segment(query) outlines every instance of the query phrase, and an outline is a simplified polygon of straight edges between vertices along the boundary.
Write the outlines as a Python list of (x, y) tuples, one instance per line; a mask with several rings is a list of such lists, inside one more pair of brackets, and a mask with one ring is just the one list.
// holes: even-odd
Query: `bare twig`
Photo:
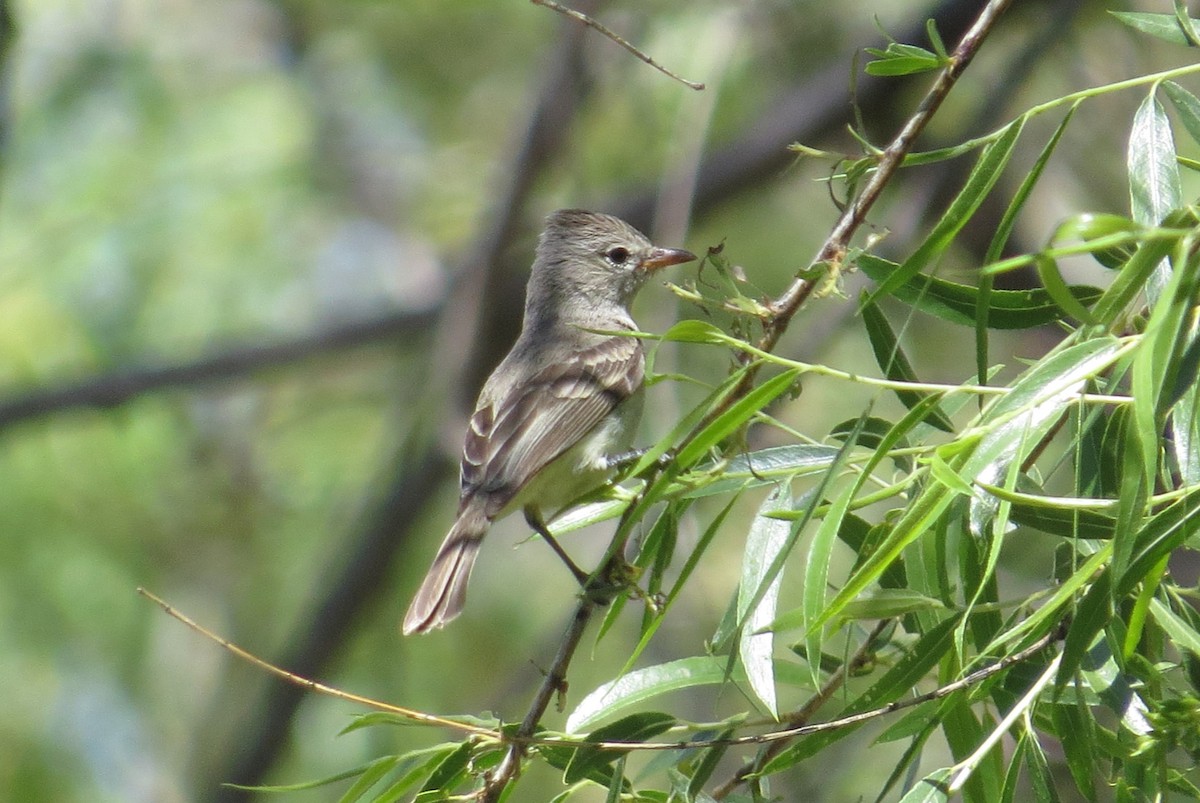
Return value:
[[(800, 709), (782, 718), (790, 727), (760, 733), (728, 738), (645, 742), (538, 737), (533, 735), (545, 710), (566, 681), (567, 666), (597, 605), (595, 597), (583, 597), (567, 630), (562, 644), (528, 715), (516, 733), (507, 733), (456, 719), (430, 714), (339, 689), (282, 668), (257, 656), (196, 622), (166, 601), (140, 586), (137, 593), (154, 603), (171, 617), (245, 661), (301, 689), (404, 717), (421, 724), (442, 727), (516, 747), (501, 766), (519, 761), (524, 749), (535, 745), (574, 748), (585, 746), (591, 749), (646, 752), (773, 743), (782, 746), (796, 737), (853, 726), (885, 715), (940, 699), (979, 683), (1033, 656), (1064, 636), (1066, 628), (1060, 627), (1020, 651), (927, 693), (900, 700), (881, 707), (816, 724), (808, 724), (808, 720), (835, 694), (849, 674), (868, 659), (891, 620), (881, 620), (840, 673), (833, 678)], [(496, 768), (491, 777), (497, 782), (503, 773), (509, 779), (516, 773)], [(738, 772), (734, 784), (754, 771), (754, 764)], [(777, 750), (758, 761), (756, 765), (761, 767)], [(497, 794), (503, 788), (496, 783)]]
[(144, 588), (138, 587), (137, 593), (159, 606), (166, 613), (203, 636), (215, 642), (239, 658), (273, 675), (304, 689), (389, 713), (394, 713), (424, 724), (444, 726), (473, 734), (491, 737), (499, 737), (497, 731), (399, 706), (338, 689), (294, 673), (268, 662), (199, 624), (158, 596)]
[(649, 65), (671, 78), (685, 85), (694, 90), (705, 90), (705, 84), (687, 80), (658, 63), (651, 57), (611, 30), (591, 17), (578, 11), (571, 9), (551, 0), (530, 0), (536, 5), (543, 6), (574, 19), (592, 28), (613, 41)]

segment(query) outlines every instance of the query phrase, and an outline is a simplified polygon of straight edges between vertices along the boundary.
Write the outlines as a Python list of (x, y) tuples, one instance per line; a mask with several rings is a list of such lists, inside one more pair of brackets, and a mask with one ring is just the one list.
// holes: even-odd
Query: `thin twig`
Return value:
[(621, 46), (644, 62), (671, 78), (685, 85), (694, 90), (705, 90), (705, 84), (691, 81), (680, 76), (658, 63), (651, 57), (613, 31), (586, 14), (569, 8), (551, 0), (530, 0), (533, 4), (543, 6), (574, 19), (592, 28)]
[[(783, 743), (800, 736), (844, 728), (944, 697), (979, 683), (1033, 656), (1064, 635), (1063, 627), (1046, 635), (1022, 650), (937, 689), (874, 709), (816, 724), (807, 724), (807, 720), (839, 689), (846, 675), (864, 662), (890, 621), (881, 621), (856, 652), (844, 671), (834, 678), (800, 709), (782, 718), (790, 727), (763, 733), (716, 739), (679, 740), (668, 742), (641, 742), (541, 737), (533, 735), (549, 703), (565, 684), (568, 665), (587, 625), (598, 604), (592, 596), (584, 595), (567, 630), (562, 644), (523, 723), (514, 734), (400, 706), (336, 688), (291, 672), (265, 660), (201, 625), (155, 594), (139, 586), (137, 593), (154, 603), (171, 617), (245, 661), (295, 686), (330, 697), (405, 717), (421, 724), (443, 727), (497, 742), (506, 743), (515, 748), (501, 765), (509, 764), (514, 770), (505, 777), (511, 780), (525, 749), (531, 746), (544, 746), (642, 752)], [(498, 766), (491, 777), (500, 780), (501, 771)]]
[(291, 672), (264, 660), (234, 643), (199, 624), (155, 594), (142, 587), (137, 587), (137, 593), (159, 606), (167, 614), (203, 636), (215, 642), (239, 658), (290, 683), (312, 691), (386, 712), (394, 713), (421, 723), (447, 727), (477, 735), (495, 738), (500, 737), (497, 731), (395, 705), (332, 687)]

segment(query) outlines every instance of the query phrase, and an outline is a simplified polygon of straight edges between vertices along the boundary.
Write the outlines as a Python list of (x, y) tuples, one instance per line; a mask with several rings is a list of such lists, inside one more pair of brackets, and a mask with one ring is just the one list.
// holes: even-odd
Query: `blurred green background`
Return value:
[[(524, 526), (505, 521), (485, 547), (466, 614), (445, 633), (403, 640), (396, 623), (451, 518), (456, 496), (452, 471), (463, 405), (516, 330), (520, 290), (541, 216), (562, 205), (624, 213), (662, 242), (699, 252), (720, 242), (764, 295), (776, 292), (815, 252), (837, 213), (824, 182), (832, 163), (788, 156), (789, 141), (849, 152), (854, 50), (941, 19), (975, 12), (978, 2), (628, 2), (586, 5), (668, 67), (709, 87), (693, 93), (592, 32), (570, 32), (560, 15), (526, 2), (402, 0), (28, 0), (5, 5), (12, 25), (3, 67), (0, 221), (0, 799), (19, 801), (174, 801), (239, 799), (220, 782), (290, 782), (327, 775), (388, 751), (434, 741), (428, 732), (361, 731), (337, 737), (356, 709), (342, 702), (293, 695), (136, 596), (142, 585), (249, 650), (344, 688), (430, 711), (520, 716), (569, 610), (573, 581), (539, 545), (522, 545)], [(1152, 48), (1102, 13), (1108, 7), (1168, 11), (1167, 4), (1040, 2), (1018, 2), (927, 136), (928, 147), (988, 130), (1038, 100), (1186, 61), (1183, 49)], [(1017, 230), (1018, 246), (1035, 249), (1068, 213), (1127, 210), (1123, 148), (1139, 93), (1085, 106)], [(734, 589), (746, 516), (735, 512), (716, 552), (645, 661), (699, 654)], [(878, 372), (847, 296), (814, 301), (794, 325), (781, 353), (850, 370)], [(902, 251), (950, 196), (962, 165), (907, 174), (872, 216), (881, 252)], [(923, 379), (956, 382), (974, 374), (969, 333), (924, 318), (906, 327), (906, 344)], [(815, 379), (778, 415), (817, 440), (872, 398), (863, 389)], [(859, 85), (867, 132), (881, 142), (920, 96), (922, 78)], [(570, 688), (578, 697), (611, 674), (636, 637), (635, 626), (579, 657)], [(666, 381), (650, 391), (643, 441), (661, 436), (700, 391)], [(716, 380), (728, 366), (713, 350), (677, 348), (660, 351), (656, 367)], [(634, 314), (652, 332), (695, 312), (656, 285), (646, 289)], [(1055, 342), (1053, 330), (994, 340), (993, 359), (1014, 369)], [(998, 212), (986, 210), (943, 275), (969, 280)], [(795, 790), (817, 800), (854, 799), (878, 781), (861, 773), (833, 789), (798, 773)], [(530, 140), (532, 113), (560, 103), (553, 141)], [(1049, 568), (1031, 553), (1006, 570), (1040, 582)], [(1069, 266), (1072, 282), (1104, 282), (1103, 272), (1084, 262)], [(605, 539), (568, 539), (585, 561)], [(690, 703), (697, 718), (719, 714), (720, 699)], [(386, 511), (401, 512), (405, 524), (388, 537)], [(393, 507), (406, 486), (421, 499)], [(882, 397), (877, 415), (900, 409)], [(330, 799), (328, 789), (295, 799)]]

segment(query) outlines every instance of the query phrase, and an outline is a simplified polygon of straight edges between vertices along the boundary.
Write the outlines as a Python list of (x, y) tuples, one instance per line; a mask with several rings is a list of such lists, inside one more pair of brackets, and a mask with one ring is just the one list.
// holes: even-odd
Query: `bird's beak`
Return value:
[(696, 256), (687, 250), (655, 247), (650, 252), (646, 258), (642, 260), (640, 267), (646, 271), (651, 271), (696, 260)]

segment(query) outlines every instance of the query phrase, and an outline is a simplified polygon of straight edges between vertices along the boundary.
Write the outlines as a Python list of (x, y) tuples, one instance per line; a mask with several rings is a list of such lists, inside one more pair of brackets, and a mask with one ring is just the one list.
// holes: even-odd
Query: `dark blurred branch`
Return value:
[(418, 335), (426, 332), (436, 318), (436, 311), (432, 309), (414, 312), (394, 312), (372, 318), (335, 325), (293, 339), (271, 344), (233, 347), (189, 361), (171, 364), (133, 366), (94, 376), (15, 394), (0, 400), (0, 430), (19, 422), (73, 409), (116, 407), (146, 393), (172, 389), (194, 388), (224, 382), (331, 353)]

